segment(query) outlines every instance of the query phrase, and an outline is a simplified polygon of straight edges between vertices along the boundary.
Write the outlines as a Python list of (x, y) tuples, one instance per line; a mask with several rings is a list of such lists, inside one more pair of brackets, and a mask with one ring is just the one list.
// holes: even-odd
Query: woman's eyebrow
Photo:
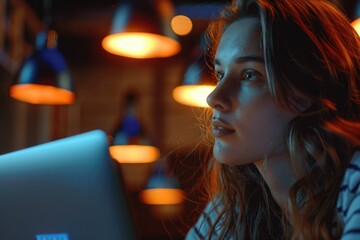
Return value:
[(263, 57), (262, 56), (252, 55), (249, 55), (245, 56), (241, 56), (237, 58), (236, 58), (235, 62), (237, 63), (241, 63), (250, 61), (254, 61), (263, 63), (265, 62)]
[[(241, 63), (245, 62), (254, 61), (258, 62), (263, 63), (265, 62), (263, 57), (262, 56), (252, 55), (247, 55), (245, 56), (241, 56), (235, 59), (236, 64), (237, 63)], [(218, 59), (214, 59), (214, 65), (221, 65), (220, 60)]]

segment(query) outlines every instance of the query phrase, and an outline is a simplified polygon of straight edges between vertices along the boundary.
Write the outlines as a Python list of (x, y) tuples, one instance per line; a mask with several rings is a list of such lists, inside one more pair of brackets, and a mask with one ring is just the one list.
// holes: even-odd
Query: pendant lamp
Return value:
[(358, 34), (360, 37), (360, 18), (359, 18), (355, 20), (351, 23), (355, 30)]
[(171, 21), (174, 11), (173, 3), (169, 0), (125, 0), (120, 4), (115, 12), (112, 27), (111, 34), (105, 37), (102, 41), (102, 45), (105, 50), (113, 54), (133, 58), (145, 59), (148, 58), (161, 58), (170, 57), (177, 54), (181, 48), (180, 43), (175, 39), (175, 35), (171, 27)]
[(183, 80), (181, 85), (173, 89), (172, 95), (175, 100), (180, 103), (188, 106), (199, 107), (209, 107), (206, 100), (208, 95), (213, 91), (215, 82), (207, 61), (208, 61), (207, 49), (209, 45), (209, 40), (205, 34), (203, 34), (200, 39), (200, 43), (195, 48), (195, 61), (189, 66), (185, 72)]
[(184, 77), (183, 84), (175, 88), (172, 93), (174, 99), (178, 102), (185, 105), (197, 107), (209, 107), (206, 101), (208, 95), (213, 91), (214, 87), (214, 80), (209, 68), (206, 64), (204, 53), (186, 70)]
[(75, 95), (72, 80), (64, 58), (57, 48), (57, 35), (55, 31), (50, 31), (46, 33), (42, 32), (38, 33), (36, 40), (36, 49), (23, 63), (15, 76), (15, 81), (10, 87), (10, 96), (17, 100), (29, 103), (36, 104), (63, 105), (72, 104), (75, 99)]
[(113, 137), (113, 142), (109, 149), (111, 156), (116, 160), (121, 163), (148, 163), (156, 161), (160, 155), (160, 150), (151, 143), (150, 138), (145, 135), (140, 123), (136, 116), (136, 98), (134, 94), (129, 94), (126, 99), (126, 110), (125, 115), (115, 133)]
[(142, 202), (146, 204), (153, 205), (166, 205), (181, 204), (185, 199), (185, 192), (181, 189), (179, 184), (176, 178), (167, 173), (166, 164), (155, 167), (153, 175), (150, 178), (145, 189), (140, 192), (139, 197)]
[(351, 23), (351, 24), (360, 37), (360, 0), (353, 0), (355, 1), (350, 1), (342, 3), (343, 4), (342, 7), (343, 7), (345, 12), (344, 12), (352, 22)]

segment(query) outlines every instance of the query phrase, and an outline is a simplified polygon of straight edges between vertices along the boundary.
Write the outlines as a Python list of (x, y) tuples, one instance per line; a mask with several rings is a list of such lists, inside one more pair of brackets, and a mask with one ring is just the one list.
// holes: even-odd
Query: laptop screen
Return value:
[(25, 239), (58, 240), (101, 240), (136, 239), (135, 231), (121, 179), (117, 170), (116, 163), (110, 158), (108, 150), (108, 140), (106, 134), (99, 129), (21, 150), (6, 154), (0, 156), (0, 239), (13, 240)]

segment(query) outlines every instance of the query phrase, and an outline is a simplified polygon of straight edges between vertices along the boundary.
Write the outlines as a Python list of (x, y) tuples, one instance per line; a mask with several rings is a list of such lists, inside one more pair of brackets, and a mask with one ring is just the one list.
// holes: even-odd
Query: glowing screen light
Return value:
[(65, 233), (59, 233), (57, 234), (40, 234), (36, 235), (36, 240), (70, 240), (69, 235)]

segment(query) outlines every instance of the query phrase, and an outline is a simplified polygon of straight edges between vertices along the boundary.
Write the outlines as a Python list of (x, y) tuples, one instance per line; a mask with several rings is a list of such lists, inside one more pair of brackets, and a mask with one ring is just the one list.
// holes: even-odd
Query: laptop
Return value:
[(137, 238), (120, 173), (115, 162), (110, 156), (108, 150), (108, 138), (101, 129), (88, 132), (9, 153), (0, 156), (0, 240), (110, 240), (133, 239)]

